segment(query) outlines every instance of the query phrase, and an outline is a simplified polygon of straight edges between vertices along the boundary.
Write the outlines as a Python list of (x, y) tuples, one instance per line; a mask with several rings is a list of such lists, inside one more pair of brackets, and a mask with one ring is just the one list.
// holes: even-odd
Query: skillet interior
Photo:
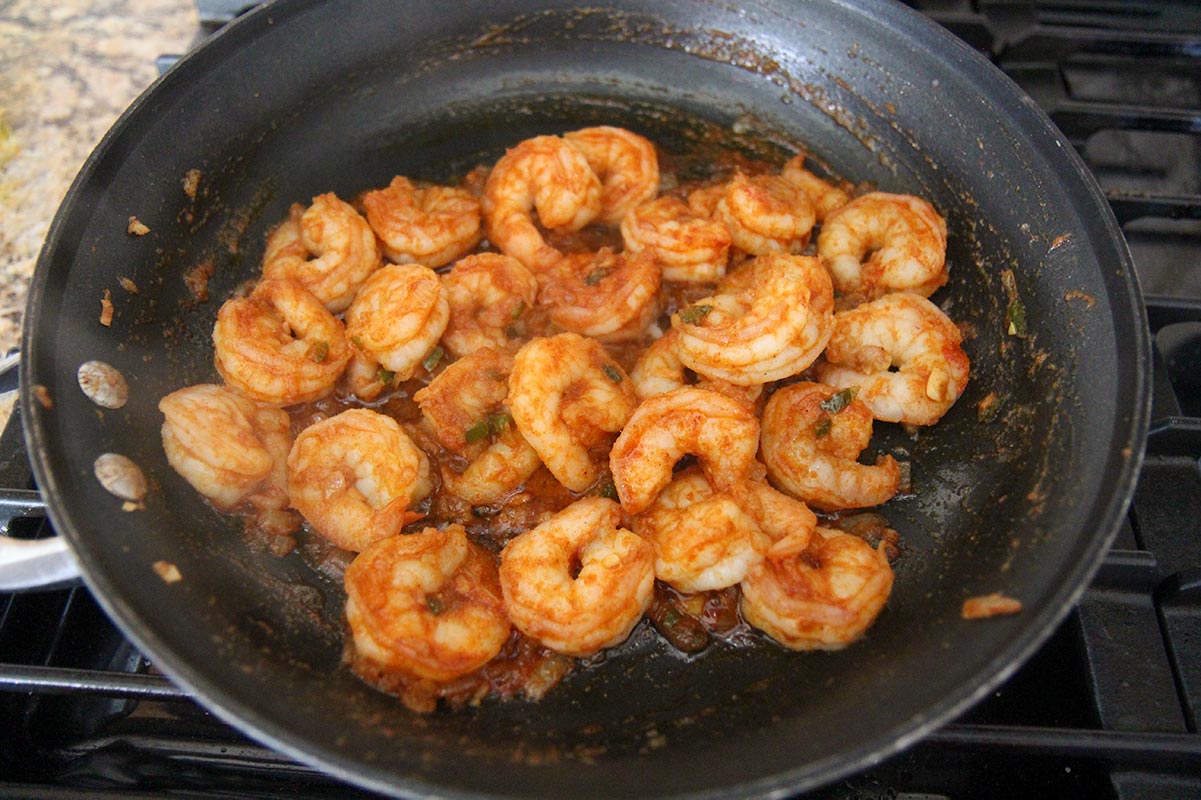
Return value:
[[(360, 784), (397, 793), (572, 795), (756, 793), (810, 787), (906, 743), (1000, 681), (1058, 622), (1105, 550), (1128, 496), (1145, 426), (1144, 368), (1148, 348), (1128, 256), (1100, 195), (1028, 101), (957, 42), (903, 9), (863, 11), (851, 4), (757, 4), (739, 12), (717, 4), (616, 4), (609, 11), (530, 10), (527, 4), (443, 5), (284, 2), (254, 13), (180, 64), (121, 120), (83, 171), (54, 226), (36, 275), (27, 322), (22, 382), (30, 450), (57, 529), (70, 538), (88, 581), (111, 614), (162, 668), (252, 735)], [(599, 669), (579, 671), (536, 707), (513, 702), (417, 719), (340, 668), (339, 594), (293, 558), (278, 561), (248, 552), (232, 523), (211, 511), (166, 465), (159, 439), (158, 398), (177, 387), (214, 379), (209, 335), (219, 302), (256, 271), (265, 232), (293, 203), (330, 189), (346, 197), (403, 173), (436, 179), (493, 158), (523, 137), (596, 123), (624, 124), (674, 148), (732, 126), (771, 144), (807, 146), (839, 174), (927, 197), (948, 216), (952, 281), (933, 299), (972, 331), (973, 382), (947, 419), (915, 440), (881, 425), (881, 442), (911, 451), (916, 495), (885, 508), (907, 544), (890, 604), (866, 640), (841, 653), (803, 656), (772, 648), (716, 648), (687, 664), (641, 632)], [(91, 477), (93, 458), (104, 450), (129, 454), (153, 480), (145, 511), (123, 514)], [(77, 364), (96, 357), (120, 367), (132, 386), (127, 408), (98, 414), (74, 385)], [(998, 590), (1022, 599), (1024, 613), (983, 623), (959, 620), (963, 597)], [(1014, 270), (1032, 336), (1007, 337), (1002, 269)], [(206, 261), (214, 266), (208, 303), (196, 303), (181, 276)], [(997, 422), (979, 424), (976, 405), (990, 391), (1004, 399)], [(118, 313), (111, 329), (96, 322), (103, 290), (110, 289)], [(176, 564), (184, 580), (167, 585), (151, 569), (160, 559)], [(195, 201), (179, 188), (190, 167), (205, 175)], [(151, 236), (124, 233), (130, 213), (151, 227)], [(49, 387), (53, 409), (30, 402), (34, 385)], [(119, 289), (121, 276), (135, 280), (137, 295)]]

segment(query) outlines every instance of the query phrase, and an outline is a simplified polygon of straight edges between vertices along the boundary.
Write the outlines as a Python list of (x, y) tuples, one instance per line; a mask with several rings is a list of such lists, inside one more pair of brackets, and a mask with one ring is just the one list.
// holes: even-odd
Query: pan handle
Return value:
[[(34, 490), (0, 488), (0, 592), (56, 588), (65, 583), (77, 580), (80, 574), (72, 552), (64, 539), (58, 536), (36, 539), (18, 538), (11, 535), (14, 522), (23, 519), (45, 518), (45, 504), (40, 494)], [(20, 409), (14, 407), (9, 423), (0, 436), (0, 462), (7, 476), (6, 482), (33, 485), (26, 471), (28, 460), (20, 433)], [(11, 353), (0, 359), (0, 399), (15, 390), (19, 353)], [(25, 477), (17, 478), (12, 472), (25, 472)], [(9, 468), (18, 463), (22, 466), (19, 471)]]

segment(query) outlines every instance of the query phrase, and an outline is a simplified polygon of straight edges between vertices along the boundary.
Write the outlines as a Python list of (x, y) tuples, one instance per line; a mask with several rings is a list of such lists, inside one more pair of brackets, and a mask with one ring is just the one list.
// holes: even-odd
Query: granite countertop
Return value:
[(161, 54), (186, 52), (201, 31), (194, 0), (7, 0), (0, 4), (0, 289), (0, 354), (18, 345), (29, 280), (49, 225), (64, 195), (89, 153), (124, 109), (157, 77), (155, 58)]

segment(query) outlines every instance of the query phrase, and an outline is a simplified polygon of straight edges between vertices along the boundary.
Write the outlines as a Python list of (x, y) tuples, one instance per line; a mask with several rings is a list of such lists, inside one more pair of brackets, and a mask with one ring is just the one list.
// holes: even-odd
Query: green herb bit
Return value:
[(432, 372), (442, 359), (445, 353), (441, 346), (436, 346), (423, 360), (422, 365), (426, 370)]
[(483, 439), (489, 435), (489, 421), (486, 419), (478, 422), (469, 427), (465, 432), (465, 439), (467, 443), (474, 443)]
[(364, 345), (360, 337), (356, 336), (350, 337), (351, 342), (357, 349), (361, 350), (365, 350)]
[(598, 483), (595, 492), (597, 496), (613, 500), (618, 500), (618, 493), (614, 482), (610, 477)]
[(822, 438), (829, 434), (832, 427), (832, 418), (827, 414), (823, 414), (814, 424), (813, 428), (814, 434), (816, 438)]
[(386, 384), (390, 384), (395, 377), (395, 372), (388, 370), (382, 366), (377, 369), (376, 378), (377, 382)]
[(1000, 274), (1002, 285), (1008, 297), (1009, 302), (1006, 313), (1008, 325), (1007, 334), (1021, 338), (1026, 338), (1028, 334), (1026, 309), (1019, 295), (1015, 276), (1012, 270), (1003, 270)]
[(513, 320), (519, 319), (524, 313), (526, 309), (526, 305), (524, 301), (519, 299), (517, 303), (512, 310), (509, 317)]
[(616, 384), (622, 383), (623, 377), (620, 369), (612, 364), (607, 363), (602, 365), (601, 369), (605, 376), (611, 381)]
[(486, 420), (488, 433), (493, 436), (499, 435), (507, 429), (512, 421), (511, 416), (507, 413), (499, 413), (490, 415)]
[(675, 610), (669, 608), (663, 616), (663, 625), (669, 629), (673, 628), (678, 624), (682, 617), (682, 615)]
[(319, 341), (314, 344), (310, 350), (309, 355), (310, 359), (317, 363), (323, 363), (328, 356), (330, 348), (329, 342)]
[(427, 606), (432, 614), (436, 616), (442, 614), (446, 609), (446, 607), (442, 600), (434, 596), (427, 596)]
[(686, 324), (696, 324), (703, 320), (713, 309), (713, 305), (705, 304), (691, 306), (682, 310), (679, 315), (682, 322)]
[(850, 405), (857, 395), (859, 390), (859, 386), (853, 386), (837, 392), (819, 404), (821, 409), (831, 415), (838, 413)]
[(596, 286), (608, 276), (610, 271), (604, 268), (597, 268), (592, 271), (586, 276), (585, 281), (586, 285), (591, 286)]

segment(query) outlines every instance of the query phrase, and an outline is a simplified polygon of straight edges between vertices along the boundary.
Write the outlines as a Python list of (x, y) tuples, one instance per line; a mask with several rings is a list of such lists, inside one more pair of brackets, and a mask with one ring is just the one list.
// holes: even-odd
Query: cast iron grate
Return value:
[[(1201, 796), (1201, 447), (1201, 8), (1185, 2), (1014, 2), (1010, 0), (921, 0), (912, 4), (987, 54), (1042, 105), (1089, 164), (1104, 189), (1134, 253), (1155, 345), (1152, 434), (1130, 514), (1097, 577), (1071, 614), (1039, 652), (999, 690), (954, 722), (894, 759), (814, 794), (820, 798), (1001, 798), (1049, 795), (1129, 799)], [(340, 798), (359, 795), (345, 786), (248, 740), (212, 716), (159, 674), (109, 622), (85, 588), (0, 597), (0, 797), (45, 798), (157, 797)], [(0, 437), (0, 483), (6, 487), (33, 488), (19, 433), (19, 413)], [(211, 30), (254, 3), (231, 0), (198, 0), (203, 26)], [(26, 520), (21, 535), (44, 535), (45, 522)]]

